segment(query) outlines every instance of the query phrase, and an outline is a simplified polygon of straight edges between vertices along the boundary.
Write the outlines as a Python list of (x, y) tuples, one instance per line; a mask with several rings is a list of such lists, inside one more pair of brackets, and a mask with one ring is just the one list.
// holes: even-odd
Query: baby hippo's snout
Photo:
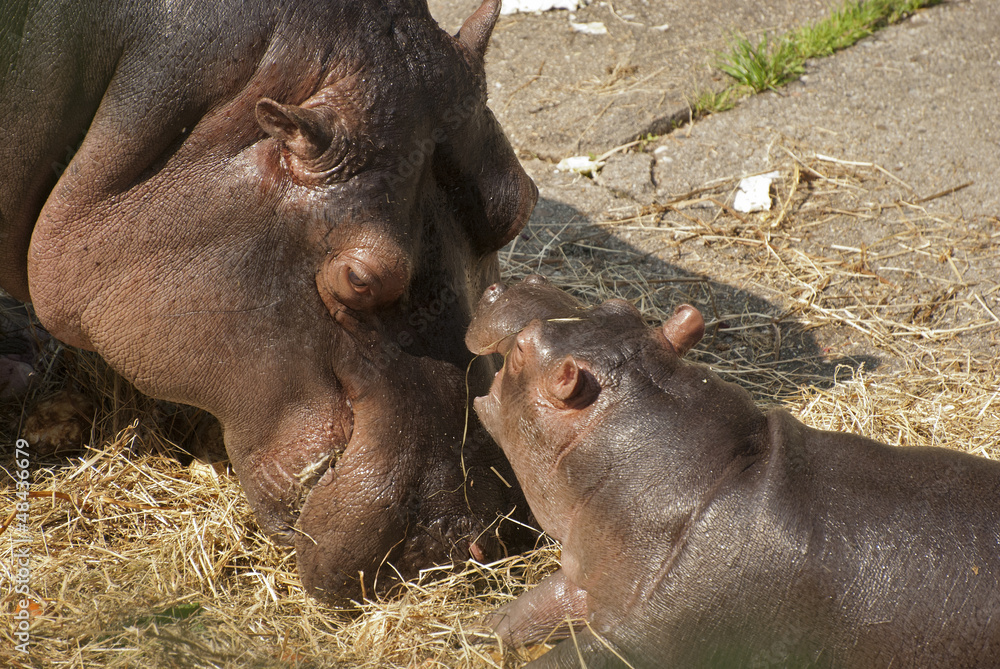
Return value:
[(532, 275), (510, 288), (502, 283), (496, 283), (487, 288), (480, 300), (466, 336), (466, 344), (473, 353), (483, 355), (496, 352), (503, 339), (520, 331), (533, 320), (571, 317), (585, 308), (577, 299), (558, 289), (542, 276)]

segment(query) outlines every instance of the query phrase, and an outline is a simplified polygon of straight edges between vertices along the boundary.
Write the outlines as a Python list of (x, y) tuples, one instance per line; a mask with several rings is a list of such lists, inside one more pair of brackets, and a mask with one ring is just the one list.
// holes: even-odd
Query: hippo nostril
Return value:
[(491, 305), (496, 302), (499, 297), (507, 290), (507, 286), (500, 281), (489, 286), (484, 292), (482, 299), (482, 303), (486, 305)]

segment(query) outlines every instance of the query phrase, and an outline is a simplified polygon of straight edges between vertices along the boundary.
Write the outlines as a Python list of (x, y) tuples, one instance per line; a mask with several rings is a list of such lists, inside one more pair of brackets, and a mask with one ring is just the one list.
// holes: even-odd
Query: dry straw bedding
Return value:
[[(782, 403), (813, 427), (857, 432), (899, 446), (946, 446), (993, 458), (1000, 456), (1000, 376), (995, 354), (1000, 327), (996, 260), (1000, 220), (943, 216), (928, 208), (949, 195), (924, 200), (876, 166), (809, 157), (795, 148), (783, 149), (775, 165), (781, 172), (772, 212), (740, 215), (729, 207), (737, 180), (722, 180), (659, 204), (610, 212), (598, 223), (537, 221), (501, 256), (509, 275), (541, 272), (591, 302), (617, 295), (633, 301), (653, 322), (663, 320), (681, 300), (699, 305), (709, 322), (708, 335), (693, 355), (727, 378), (748, 387), (761, 404)], [(557, 566), (558, 548), (541, 536), (538, 550), (487, 566), (471, 564), (459, 573), (434, 573), (357, 612), (322, 608), (302, 593), (291, 553), (273, 546), (259, 531), (233, 475), (178, 456), (178, 447), (192, 414), (142, 397), (91, 356), (57, 350), (54, 377), (91, 395), (100, 407), (90, 447), (77, 454), (34, 462), (30, 514), (33, 596), (30, 655), (16, 654), (9, 624), (0, 625), (0, 665), (44, 667), (202, 666), (207, 667), (520, 667), (527, 657), (466, 642), (483, 614), (543, 577)], [(11, 594), (12, 544), (4, 540), (0, 555), (4, 616), (14, 613), (17, 598)], [(13, 504), (13, 484), (7, 476), (2, 507), (5, 521)], [(16, 419), (0, 437), (5, 447), (16, 438)], [(22, 415), (22, 405), (7, 405), (0, 414)], [(4, 452), (2, 465), (13, 472), (13, 453)]]

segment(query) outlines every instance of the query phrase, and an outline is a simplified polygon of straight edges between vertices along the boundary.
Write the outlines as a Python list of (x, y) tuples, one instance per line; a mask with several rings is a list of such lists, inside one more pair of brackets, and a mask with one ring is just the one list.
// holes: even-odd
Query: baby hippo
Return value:
[(466, 339), (470, 349), (479, 354), (498, 352), (506, 359), (487, 396), (475, 399), (476, 412), (508, 456), (539, 525), (562, 544), (562, 568), (487, 620), (491, 628), (508, 644), (525, 645), (548, 639), (566, 639), (529, 665), (533, 668), (798, 667), (986, 667), (1000, 663), (1000, 463), (941, 448), (894, 448), (856, 435), (814, 430), (779, 409), (763, 414), (742, 388), (722, 380), (706, 366), (681, 359), (704, 334), (704, 320), (693, 306), (681, 306), (661, 328), (647, 328), (636, 308), (618, 299), (588, 309), (538, 276), (512, 287), (492, 286), (482, 298)]

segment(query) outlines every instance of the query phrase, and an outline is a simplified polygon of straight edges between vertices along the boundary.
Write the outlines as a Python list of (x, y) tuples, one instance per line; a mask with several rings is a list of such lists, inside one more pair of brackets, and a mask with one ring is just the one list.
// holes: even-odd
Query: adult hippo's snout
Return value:
[[(291, 423), (277, 423), (267, 437), (248, 437), (263, 447), (232, 459), (260, 522), (276, 541), (295, 546), (302, 583), (317, 597), (331, 603), (372, 594), (427, 567), (473, 559), (484, 561), (501, 557), (506, 547), (517, 548), (520, 529), (499, 519), (508, 513), (523, 521), (527, 507), (519, 490), (506, 484), (515, 481), (509, 465), (471, 410), (471, 398), (487, 389), (496, 367), (490, 358), (465, 355), (442, 359), (442, 354), (464, 330), (469, 306), (456, 299), (446, 306), (435, 305), (425, 312), (438, 315), (421, 336), (413, 327), (397, 331), (385, 326), (411, 321), (403, 316), (367, 319), (358, 314), (337, 319), (345, 328), (336, 359), (335, 391), (325, 402), (326, 415), (306, 414)], [(405, 350), (398, 344), (399, 332), (410, 332), (413, 340)], [(398, 310), (420, 313), (419, 307)]]
[(463, 337), (479, 294), (500, 276), (496, 252), (524, 227), (538, 195), (486, 104), (484, 55), (499, 9), (499, 0), (486, 0), (454, 37), (439, 29), (423, 0), (314, 0), (145, 3), (140, 9), (125, 0), (49, 0), (5, 14), (2, 35), (32, 39), (0, 39), (0, 285), (18, 300), (31, 301), (45, 328), (63, 342), (96, 351), (142, 391), (154, 397), (200, 406), (220, 419), (230, 459), (262, 528), (277, 540), (297, 546), (301, 578), (310, 591), (328, 602), (354, 598), (430, 564), (496, 556), (517, 537), (497, 517), (528, 512), (503, 454), (468, 413), (468, 397), (485, 392), (494, 370), (487, 358), (470, 363)]
[[(367, 592), (396, 579), (397, 573), (407, 579), (423, 568), (450, 561), (485, 560), (500, 556), (500, 529), (495, 523), (498, 512), (514, 511), (519, 504), (495, 472), (510, 480), (508, 466), (472, 416), (470, 430), (465, 425), (467, 403), (465, 373), (453, 365), (425, 357), (400, 359), (390, 368), (371, 371), (391, 376), (392, 382), (368, 384), (369, 392), (353, 398), (354, 432), (345, 450), (310, 491), (298, 519), (296, 547), (301, 575), (308, 589), (322, 596), (355, 591), (360, 581)], [(474, 386), (485, 388), (481, 374), (475, 374)]]

